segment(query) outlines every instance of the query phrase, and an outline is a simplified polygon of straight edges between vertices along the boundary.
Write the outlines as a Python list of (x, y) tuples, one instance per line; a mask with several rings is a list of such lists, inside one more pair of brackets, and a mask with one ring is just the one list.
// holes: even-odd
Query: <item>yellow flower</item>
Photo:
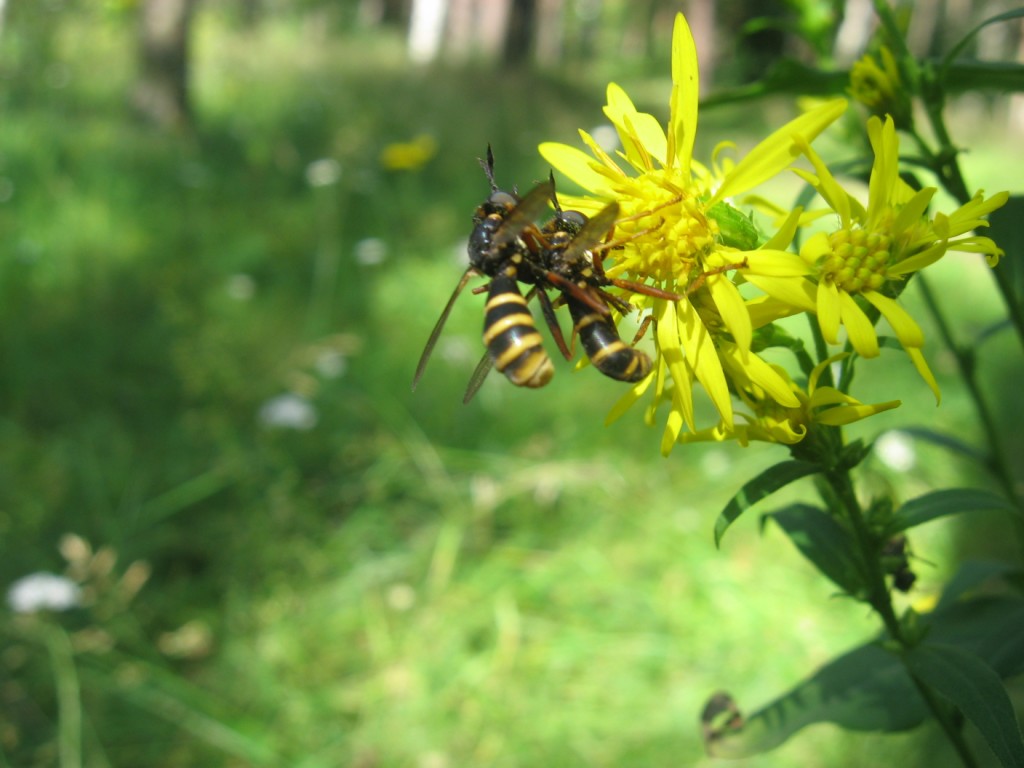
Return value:
[(830, 427), (843, 426), (901, 405), (898, 400), (874, 404), (865, 404), (831, 386), (818, 386), (818, 381), (827, 367), (846, 357), (846, 352), (831, 357), (816, 366), (810, 374), (806, 391), (791, 381), (783, 368), (773, 366), (780, 377), (784, 379), (798, 402), (797, 407), (782, 407), (776, 396), (768, 393), (752, 381), (743, 382), (736, 377), (738, 395), (751, 413), (738, 413), (741, 422), (730, 427), (722, 425), (692, 433), (682, 433), (677, 440), (682, 443), (735, 439), (743, 446), (754, 440), (793, 445), (806, 441), (818, 426)]
[(866, 208), (840, 186), (820, 158), (806, 142), (800, 142), (815, 172), (796, 171), (815, 188), (840, 220), (840, 228), (830, 233), (820, 232), (809, 237), (799, 251), (802, 268), (793, 255), (762, 250), (748, 256), (751, 269), (743, 275), (775, 301), (775, 309), (788, 306), (791, 313), (805, 311), (816, 314), (823, 337), (829, 344), (838, 344), (840, 326), (845, 327), (849, 343), (861, 357), (871, 358), (879, 355), (879, 340), (868, 310), (872, 308), (885, 318), (921, 376), (939, 400), (939, 388), (921, 352), (925, 340), (919, 326), (897, 300), (907, 277), (937, 261), (949, 250), (984, 253), (992, 266), (1003, 253), (990, 238), (968, 234), (987, 223), (982, 217), (1005, 204), (1009, 193), (1002, 192), (985, 199), (981, 192), (950, 215), (937, 214), (931, 219), (925, 214), (936, 188), (913, 190), (899, 175), (898, 140), (892, 118), (868, 120), (868, 134), (874, 153)]
[[(621, 217), (616, 226), (616, 240), (623, 240), (623, 248), (611, 251), (607, 275), (644, 283), (685, 297), (677, 303), (634, 293), (629, 301), (654, 315), (657, 358), (651, 376), (635, 385), (611, 415), (615, 418), (654, 384), (655, 401), (647, 416), (650, 421), (659, 402), (671, 402), (662, 451), (670, 450), (684, 425), (695, 430), (692, 384), (699, 381), (725, 425), (733, 422), (731, 397), (721, 358), (723, 338), (732, 341), (743, 364), (750, 366), (752, 327), (743, 298), (726, 273), (744, 263), (761, 238), (751, 222), (727, 202), (779, 173), (789, 166), (802, 143), (813, 139), (846, 110), (846, 100), (832, 100), (791, 121), (763, 141), (738, 163), (718, 160), (727, 143), (716, 148), (711, 169), (692, 157), (698, 117), (698, 75), (695, 42), (681, 13), (675, 19), (672, 56), (672, 85), (667, 132), (652, 114), (638, 112), (623, 89), (611, 82), (604, 112), (616, 128), (623, 147), (615, 160), (584, 131), (579, 134), (594, 156), (556, 142), (540, 144), (540, 153), (550, 164), (591, 193), (590, 197), (561, 196), (561, 205), (592, 214), (614, 199), (618, 203)], [(776, 382), (773, 388), (790, 398), (788, 391)]]
[(882, 45), (877, 56), (867, 53), (851, 67), (849, 92), (854, 99), (867, 107), (873, 115), (882, 116), (887, 114), (892, 115), (898, 128), (908, 128), (912, 127), (912, 109), (909, 94), (901, 78), (897, 64), (890, 50)]
[(420, 134), (410, 141), (387, 144), (380, 153), (380, 163), (385, 169), (395, 171), (418, 171), (437, 153), (437, 143), (435, 138), (428, 134)]

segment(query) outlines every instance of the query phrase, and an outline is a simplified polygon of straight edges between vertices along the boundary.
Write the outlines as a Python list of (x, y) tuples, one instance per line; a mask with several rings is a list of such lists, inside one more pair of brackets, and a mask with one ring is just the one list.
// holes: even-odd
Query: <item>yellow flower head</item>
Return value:
[(437, 151), (437, 140), (429, 134), (422, 134), (415, 137), (410, 142), (399, 142), (386, 145), (381, 151), (379, 160), (382, 167), (392, 171), (418, 171), (433, 158)]
[(896, 62), (891, 52), (886, 46), (882, 46), (876, 55), (867, 53), (851, 67), (849, 94), (857, 101), (865, 105), (876, 116), (892, 115), (899, 128), (909, 128), (912, 124), (912, 108), (909, 94), (902, 79)]
[(639, 307), (649, 310), (655, 321), (657, 359), (651, 376), (635, 385), (612, 414), (621, 413), (654, 383), (656, 403), (672, 403), (662, 446), (667, 453), (684, 425), (695, 430), (692, 384), (699, 381), (725, 424), (732, 424), (732, 403), (721, 357), (723, 340), (730, 340), (745, 365), (750, 365), (752, 328), (745, 303), (727, 272), (743, 264), (758, 243), (759, 235), (748, 219), (729, 205), (729, 198), (747, 191), (784, 170), (802, 147), (842, 114), (846, 107), (845, 99), (833, 100), (789, 122), (758, 145), (738, 163), (716, 162), (725, 143), (716, 148), (712, 169), (692, 158), (698, 115), (698, 78), (696, 46), (686, 20), (680, 13), (675, 20), (672, 54), (672, 84), (667, 131), (652, 114), (638, 112), (625, 91), (613, 82), (608, 87), (605, 114), (616, 128), (623, 148), (614, 159), (586, 132), (579, 133), (594, 157), (565, 144), (543, 143), (539, 151), (550, 164), (591, 193), (589, 197), (561, 196), (561, 205), (592, 214), (614, 199), (622, 215), (616, 226), (616, 241), (623, 241), (623, 248), (612, 251), (608, 275), (644, 283), (685, 297), (675, 302), (635, 293), (629, 300)]
[(791, 380), (783, 368), (771, 366), (792, 392), (795, 405), (787, 406), (781, 405), (777, 396), (766, 391), (753, 381), (737, 379), (737, 393), (750, 413), (739, 413), (740, 423), (728, 427), (721, 425), (714, 428), (681, 434), (678, 439), (681, 443), (734, 439), (744, 446), (754, 440), (792, 445), (803, 442), (820, 427), (843, 426), (900, 406), (899, 400), (873, 404), (865, 404), (831, 386), (818, 386), (818, 382), (827, 367), (847, 356), (843, 353), (831, 357), (816, 366), (809, 376), (806, 391)]
[(869, 183), (867, 208), (842, 188), (814, 150), (805, 142), (800, 141), (802, 150), (812, 163), (815, 172), (795, 171), (813, 186), (839, 219), (840, 227), (831, 233), (817, 232), (804, 242), (799, 254), (804, 263), (803, 275), (795, 273), (791, 255), (782, 260), (766, 250), (752, 256), (747, 278), (780, 304), (790, 306), (793, 312), (804, 311), (816, 313), (823, 338), (832, 345), (838, 343), (840, 326), (845, 328), (849, 343), (860, 356), (869, 358), (879, 356), (879, 338), (867, 310), (871, 308), (887, 320), (901, 345), (938, 400), (940, 391), (921, 351), (925, 340), (919, 326), (897, 300), (907, 277), (940, 259), (948, 250), (983, 253), (993, 266), (1003, 253), (990, 238), (970, 234), (972, 230), (987, 225), (983, 217), (1007, 202), (1007, 191), (985, 199), (982, 191), (950, 215), (938, 213), (931, 219), (926, 212), (936, 188), (915, 191), (899, 176), (898, 141), (893, 120), (871, 117), (867, 126), (874, 157)]

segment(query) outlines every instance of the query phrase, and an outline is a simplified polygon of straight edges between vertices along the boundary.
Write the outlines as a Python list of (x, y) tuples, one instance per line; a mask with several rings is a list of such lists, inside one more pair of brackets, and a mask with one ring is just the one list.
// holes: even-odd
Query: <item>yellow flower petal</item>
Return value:
[(784, 407), (791, 408), (798, 408), (801, 402), (793, 392), (789, 380), (779, 373), (777, 369), (753, 353), (745, 353), (735, 345), (723, 341), (720, 345), (720, 353), (724, 362), (733, 370), (734, 378), (742, 377), (763, 390), (766, 397)]
[(924, 337), (921, 328), (913, 319), (908, 312), (901, 307), (898, 302), (875, 291), (867, 291), (860, 294), (868, 301), (877, 308), (889, 323), (901, 344), (905, 347), (922, 347), (924, 343)]
[(698, 120), (699, 80), (697, 51), (693, 37), (685, 17), (680, 13), (675, 16), (672, 47), (672, 89), (670, 97), (670, 112), (667, 154), (667, 165), (678, 166), (684, 175), (689, 173)]
[(816, 300), (816, 309), (820, 328), (825, 341), (832, 345), (838, 343), (838, 335), (842, 315), (841, 310), (840, 293), (832, 281), (828, 280), (818, 285)]
[(850, 196), (837, 182), (824, 162), (816, 152), (810, 147), (809, 143), (800, 137), (798, 145), (811, 162), (816, 175), (807, 172), (800, 169), (794, 169), (795, 173), (813, 186), (829, 207), (839, 215), (842, 226), (847, 227), (852, 220)]
[(935, 187), (928, 187), (919, 191), (904, 205), (900, 209), (892, 225), (892, 233), (896, 235), (909, 230), (920, 222), (925, 214), (933, 196), (937, 190)]
[(707, 279), (706, 284), (720, 316), (732, 335), (736, 343), (743, 349), (749, 349), (752, 338), (752, 327), (749, 315), (744, 300), (735, 284), (724, 275), (713, 275)]
[(921, 350), (913, 347), (905, 348), (905, 352), (910, 358), (920, 376), (924, 379), (935, 396), (937, 407), (941, 402), (941, 392), (937, 382), (927, 363)]
[(832, 246), (828, 236), (825, 232), (817, 232), (807, 239), (800, 249), (800, 256), (804, 259), (811, 265), (816, 265), (820, 259), (829, 255), (832, 253)]
[(770, 249), (766, 247), (744, 253), (743, 257), (748, 265), (739, 271), (746, 276), (749, 272), (770, 277), (795, 277), (809, 275), (812, 271), (806, 260), (800, 256), (787, 251)]
[(796, 152), (794, 141), (798, 136), (806, 142), (811, 141), (845, 112), (848, 102), (844, 99), (837, 99), (828, 102), (796, 118), (774, 132), (750, 151), (727, 176), (708, 204), (713, 204), (726, 198), (741, 194), (753, 188), (779, 173), (793, 163)]
[(793, 242), (797, 230), (801, 223), (801, 218), (803, 214), (803, 208), (798, 206), (787, 215), (778, 226), (777, 232), (762, 246), (762, 250), (769, 252), (782, 252), (789, 253), (784, 250)]
[(838, 295), (842, 322), (846, 329), (849, 342), (860, 355), (867, 358), (877, 357), (879, 353), (878, 341), (873, 325), (867, 316), (852, 297), (844, 291), (840, 291)]
[[(760, 296), (747, 302), (747, 308), (753, 328), (757, 329), (777, 320), (794, 315), (803, 310), (788, 302), (781, 301), (772, 296)], [(813, 292), (809, 299), (813, 311)], [(813, 285), (809, 286), (813, 289)]]
[(656, 377), (654, 375), (650, 375), (633, 385), (619, 400), (612, 408), (606, 417), (604, 425), (608, 426), (619, 418), (627, 411), (642, 397)]
[(814, 422), (830, 426), (844, 426), (884, 411), (893, 409), (901, 405), (901, 401), (897, 400), (874, 404), (863, 404), (855, 399), (829, 387), (818, 390), (815, 394), (822, 393), (822, 397), (814, 405), (825, 405), (831, 402), (837, 404), (833, 407), (823, 408), (814, 414)]
[[(692, 369), (697, 379), (703, 387), (725, 423), (731, 423), (733, 417), (731, 397), (718, 353), (710, 334), (696, 311), (692, 309), (677, 315), (678, 331)], [(692, 431), (692, 423), (688, 423)]]
[(660, 450), (663, 456), (668, 456), (679, 437), (682, 431), (683, 421), (683, 417), (679, 408), (674, 408), (668, 416), (663, 434)]
[[(816, 298), (817, 288), (813, 283), (805, 279), (800, 278), (763, 276), (753, 272), (744, 272), (747, 281), (759, 288), (771, 297), (793, 308), (797, 311), (816, 311)], [(748, 311), (751, 303), (748, 302)]]
[(665, 165), (666, 146), (667, 142), (665, 133), (657, 119), (653, 115), (638, 112), (626, 92), (614, 83), (610, 83), (607, 90), (607, 105), (604, 109), (605, 114), (617, 129), (629, 162), (641, 172), (653, 170), (652, 158), (657, 160), (661, 167)]
[[(689, 429), (694, 430), (694, 418), (692, 397), (691, 378), (683, 353), (675, 302), (660, 300), (655, 302), (654, 312), (657, 319), (657, 338), (661, 355), (669, 369), (679, 397), (678, 403), (684, 420)], [(681, 304), (686, 304), (689, 310), (688, 314), (697, 315), (685, 299)]]
[(596, 164), (593, 158), (573, 147), (564, 144), (552, 142), (544, 142), (539, 147), (540, 154), (551, 166), (583, 188), (597, 195), (604, 196), (612, 196), (612, 188), (606, 176), (595, 169)]
[(902, 259), (887, 269), (887, 275), (894, 277), (899, 277), (914, 273), (938, 261), (948, 251), (948, 243), (944, 240), (912, 256)]
[(883, 210), (890, 208), (893, 197), (893, 190), (899, 178), (898, 171), (898, 143), (892, 118), (887, 116), (884, 124), (875, 115), (868, 119), (867, 128), (870, 143), (874, 151), (874, 160), (869, 182), (869, 202), (867, 212), (867, 221), (872, 222), (880, 221)]

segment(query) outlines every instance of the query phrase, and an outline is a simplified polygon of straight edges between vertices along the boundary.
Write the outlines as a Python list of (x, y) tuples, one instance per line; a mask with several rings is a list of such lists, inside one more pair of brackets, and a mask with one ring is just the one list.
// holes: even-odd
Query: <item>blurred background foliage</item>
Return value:
[[(702, 764), (698, 708), (720, 686), (762, 700), (873, 631), (871, 622), (828, 600), (829, 589), (773, 531), (770, 551), (747, 524), (717, 553), (710, 542), (714, 516), (739, 483), (774, 457), (711, 446), (658, 457), (659, 434), (631, 416), (607, 429), (602, 422), (622, 385), (564, 364), (545, 391), (517, 391), (497, 376), (464, 408), (461, 393), (480, 354), (480, 300), (464, 296), (415, 396), (408, 386), (421, 346), (463, 268), (471, 213), (489, 189), (475, 159), (494, 145), (499, 184), (526, 188), (547, 173), (534, 147), (600, 125), (604, 84), (613, 77), (657, 114), (666, 115), (671, 19), (679, 3), (578, 0), (509, 3), (289, 0), (8, 0), (0, 6), (0, 588), (40, 570), (67, 574), (83, 588), (78, 606), (58, 616), (28, 616), (0, 606), (0, 766), (458, 766)], [(701, 48), (705, 93), (740, 86), (782, 60), (825, 63), (840, 73), (871, 33), (852, 2), (684, 3)], [(957, 103), (953, 121), (975, 150), (965, 163), (972, 181), (990, 191), (1019, 185), (1019, 109), (997, 93)], [(857, 738), (820, 726), (775, 753), (741, 765), (932, 765), (930, 733)], [(970, 413), (954, 386), (937, 413), (908, 367), (896, 363), (879, 399), (902, 396), (906, 407), (871, 420), (866, 435), (916, 421), (969, 430)], [(701, 115), (703, 157), (722, 138), (746, 145), (793, 111), (789, 99), (723, 107)], [(937, 450), (896, 440), (896, 459), (874, 461), (874, 481), (918, 493), (964, 469)], [(912, 40), (923, 53), (942, 50), (947, 32), (984, 13), (975, 3), (919, 2)], [(939, 276), (963, 300), (965, 326), (979, 328), (999, 314), (985, 270), (960, 263)], [(929, 557), (952, 559), (965, 543), (952, 527), (927, 528)], [(1020, 361), (1011, 354), (993, 354), (989, 381), (1016, 381)], [(987, 56), (1013, 58), (1021, 29), (980, 43)], [(920, 600), (953, 566), (921, 567)], [(438, 33), (428, 35), (434, 5), (448, 11)]]

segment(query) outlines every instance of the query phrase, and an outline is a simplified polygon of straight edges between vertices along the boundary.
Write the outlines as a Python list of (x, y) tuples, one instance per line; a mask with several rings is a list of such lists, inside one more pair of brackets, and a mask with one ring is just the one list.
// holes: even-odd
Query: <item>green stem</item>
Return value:
[(966, 768), (977, 768), (978, 764), (963, 736), (962, 731), (953, 721), (950, 713), (944, 705), (925, 683), (908, 670), (909, 675), (916, 689), (936, 718)]
[(57, 694), (58, 716), (58, 744), (60, 764), (61, 768), (81, 768), (81, 713), (80, 690), (71, 644), (66, 632), (60, 627), (44, 620), (39, 623), (39, 632), (50, 656)]
[(904, 645), (900, 625), (892, 605), (884, 574), (879, 564), (877, 556), (877, 547), (866, 521), (847, 469), (841, 468), (828, 471), (823, 475), (843, 508), (845, 518), (849, 521), (857, 543), (860, 557), (862, 572), (868, 591), (867, 601), (880, 616), (891, 637)]
[[(859, 552), (862, 569), (868, 591), (867, 601), (882, 620), (890, 637), (904, 651), (910, 650), (914, 645), (906, 636), (893, 607), (878, 556), (878, 548), (857, 498), (847, 468), (825, 471), (824, 478), (842, 507), (853, 531)], [(966, 768), (977, 768), (977, 763), (953, 717), (953, 711), (932, 692), (927, 685), (907, 669), (908, 674), (919, 693)]]
[(947, 191), (962, 205), (968, 202), (971, 197), (957, 161), (958, 151), (954, 145), (945, 125), (943, 114), (945, 95), (939, 83), (930, 83), (924, 98), (924, 103), (931, 127), (939, 144), (939, 152), (929, 154), (934, 163), (933, 170)]
[[(830, 356), (827, 344), (825, 341), (819, 325), (817, 315), (812, 313), (808, 312), (807, 317), (815, 347), (815, 358), (819, 361), (824, 361)], [(823, 373), (820, 384), (824, 385), (834, 385), (832, 373), (831, 369), (826, 369)], [(808, 374), (814, 366), (812, 363), (811, 369), (808, 369)]]

